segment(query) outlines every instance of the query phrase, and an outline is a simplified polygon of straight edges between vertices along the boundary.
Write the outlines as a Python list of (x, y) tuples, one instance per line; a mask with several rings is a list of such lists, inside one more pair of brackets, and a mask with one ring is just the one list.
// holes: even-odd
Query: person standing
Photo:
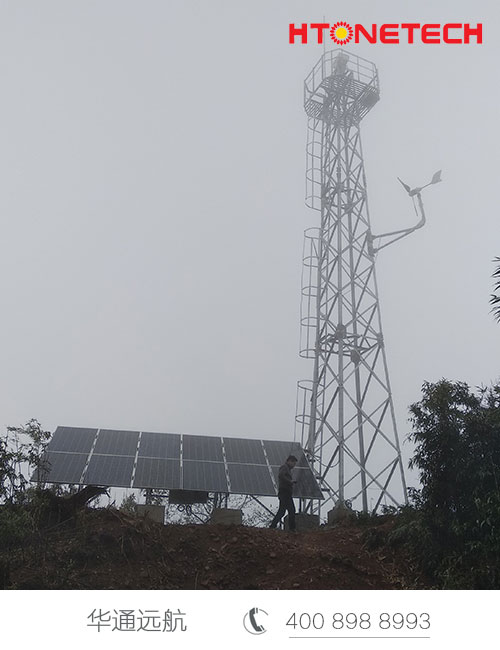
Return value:
[(295, 512), (295, 508), (293, 500), (293, 486), (296, 482), (292, 477), (291, 473), (297, 462), (297, 458), (291, 454), (280, 468), (278, 475), (278, 488), (279, 508), (269, 527), (274, 529), (287, 511), (288, 515), (289, 530), (296, 533)]

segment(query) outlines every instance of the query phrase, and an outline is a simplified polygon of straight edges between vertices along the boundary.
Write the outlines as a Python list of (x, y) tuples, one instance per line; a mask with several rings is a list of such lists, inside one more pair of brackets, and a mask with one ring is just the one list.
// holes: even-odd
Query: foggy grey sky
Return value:
[[(322, 45), (288, 45), (288, 24), (322, 20), (358, 22), (484, 22), (484, 45), (349, 45), (346, 50), (376, 63), (380, 74), (381, 100), (365, 119), (362, 130), (372, 231), (376, 234), (414, 224), (411, 202), (395, 178), (399, 176), (414, 187), (442, 168), (444, 182), (425, 191), (427, 227), (378, 254), (377, 271), (387, 356), (401, 441), (408, 434), (407, 405), (419, 399), (421, 383), (446, 377), (476, 385), (499, 379), (500, 329), (488, 311), (493, 257), (500, 254), (497, 202), (499, 164), (498, 77), (500, 10), (494, 2), (368, 2), (172, 0), (167, 1), (49, 1), (0, 2), (0, 168), (1, 296), (0, 359), (1, 426), (18, 425), (35, 416), (51, 431), (57, 424), (282, 439), (293, 438), (296, 381), (311, 377), (312, 365), (298, 357), (301, 260), (304, 229), (318, 224), (318, 214), (304, 206), (306, 119), (302, 104), (304, 78), (322, 54)], [(411, 453), (408, 443), (402, 447), (406, 459)]]

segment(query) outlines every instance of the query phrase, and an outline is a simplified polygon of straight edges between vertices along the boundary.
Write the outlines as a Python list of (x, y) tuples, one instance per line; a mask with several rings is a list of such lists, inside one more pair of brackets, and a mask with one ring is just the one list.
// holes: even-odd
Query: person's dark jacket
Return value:
[(293, 492), (293, 481), (289, 465), (286, 463), (280, 467), (278, 475), (278, 494), (286, 494), (291, 496)]

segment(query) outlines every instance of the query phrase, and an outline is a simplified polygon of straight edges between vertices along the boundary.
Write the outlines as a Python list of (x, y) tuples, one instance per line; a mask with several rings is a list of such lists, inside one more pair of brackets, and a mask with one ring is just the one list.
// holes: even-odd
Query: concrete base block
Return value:
[(238, 509), (215, 508), (212, 513), (210, 520), (211, 525), (212, 524), (239, 525), (243, 524), (242, 523), (242, 510)]
[(337, 523), (351, 518), (355, 516), (353, 512), (350, 508), (347, 508), (345, 504), (341, 502), (337, 502), (332, 510), (327, 513), (327, 519), (328, 525), (332, 525)]
[[(319, 528), (320, 522), (319, 516), (310, 514), (302, 513), (296, 513), (295, 517), (296, 521), (296, 528), (297, 532), (301, 532), (315, 529)], [(288, 517), (286, 515), (284, 524), (286, 529), (288, 530)]]
[(165, 514), (165, 506), (155, 505), (136, 504), (137, 512), (139, 516), (147, 517), (153, 521), (164, 524)]

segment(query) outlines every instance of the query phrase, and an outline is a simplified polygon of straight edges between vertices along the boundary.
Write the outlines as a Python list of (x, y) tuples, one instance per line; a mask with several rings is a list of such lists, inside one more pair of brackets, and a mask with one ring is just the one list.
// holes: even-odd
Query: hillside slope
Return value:
[(383, 541), (394, 523), (390, 517), (377, 518), (376, 524), (344, 523), (332, 528), (294, 534), (276, 530), (238, 526), (208, 525), (162, 525), (143, 518), (133, 517), (113, 509), (94, 509), (88, 508), (72, 520), (33, 535), (23, 546), (8, 553), (0, 553), (0, 562), (3, 566), (3, 588), (12, 589), (395, 589), (423, 587), (411, 577), (407, 561), (385, 545)]

